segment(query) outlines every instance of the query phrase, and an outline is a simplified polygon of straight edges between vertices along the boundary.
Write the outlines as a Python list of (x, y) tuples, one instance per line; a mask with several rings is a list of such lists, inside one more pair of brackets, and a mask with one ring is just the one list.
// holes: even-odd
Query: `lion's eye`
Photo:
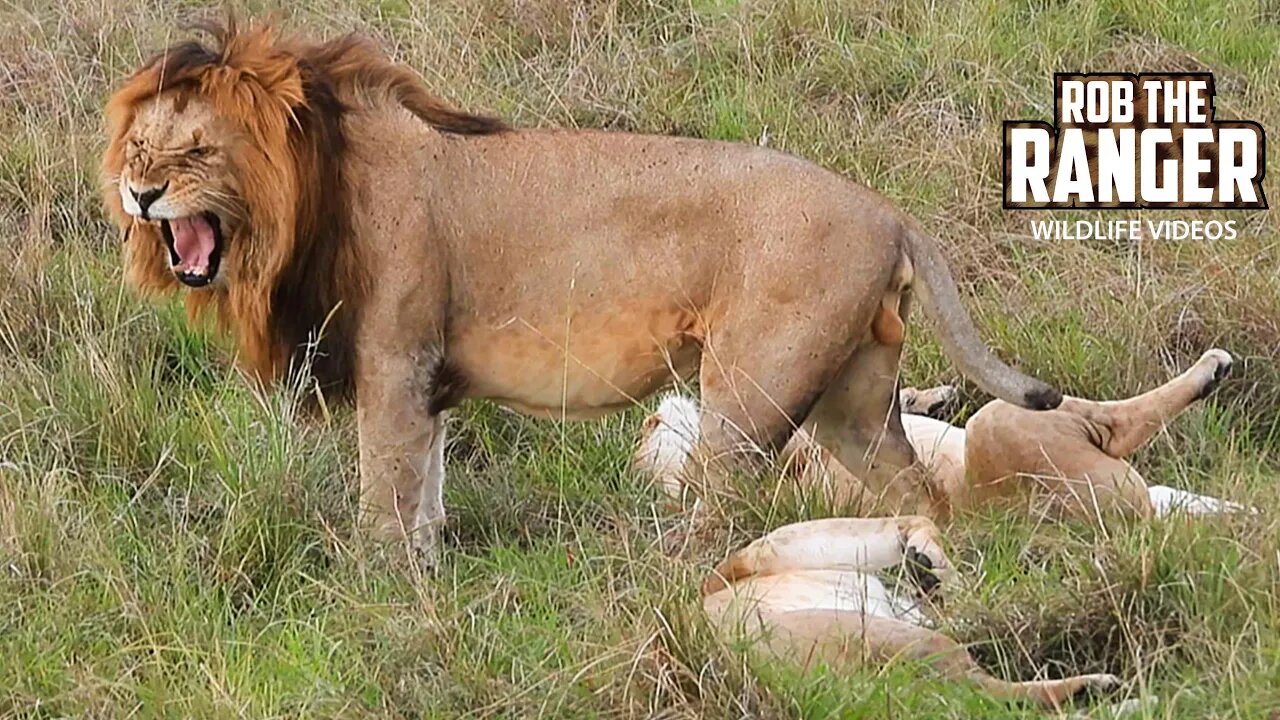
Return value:
[(194, 146), (186, 151), (187, 156), (193, 158), (202, 158), (212, 154), (212, 148), (205, 146)]

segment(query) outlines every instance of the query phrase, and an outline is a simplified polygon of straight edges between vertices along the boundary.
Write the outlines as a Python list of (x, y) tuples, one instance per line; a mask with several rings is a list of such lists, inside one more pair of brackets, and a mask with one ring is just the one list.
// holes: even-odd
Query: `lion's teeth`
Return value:
[(195, 267), (189, 266), (184, 263), (181, 263), (171, 266), (175, 273), (202, 277), (208, 275), (209, 271), (208, 267)]

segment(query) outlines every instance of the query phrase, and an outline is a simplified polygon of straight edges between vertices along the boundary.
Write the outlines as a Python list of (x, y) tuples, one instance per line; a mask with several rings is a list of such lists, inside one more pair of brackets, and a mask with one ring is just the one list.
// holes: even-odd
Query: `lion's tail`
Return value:
[(974, 381), (985, 392), (1014, 404), (1031, 409), (1044, 410), (1056, 408), (1062, 401), (1062, 394), (1050, 385), (1017, 371), (996, 357), (980, 337), (965, 307), (945, 259), (936, 241), (915, 227), (907, 226), (908, 252), (918, 279), (914, 286), (926, 314), (933, 323), (944, 352), (958, 367), (962, 374)]

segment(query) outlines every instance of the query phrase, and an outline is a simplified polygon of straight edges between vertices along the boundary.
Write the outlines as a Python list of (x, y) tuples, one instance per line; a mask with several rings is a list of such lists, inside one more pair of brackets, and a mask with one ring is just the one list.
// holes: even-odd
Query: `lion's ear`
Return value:
[(263, 67), (253, 69), (252, 74), (256, 80), (270, 96), (291, 108), (298, 108), (305, 104), (306, 98), (300, 71), (293, 58), (287, 56), (276, 61), (265, 63)]
[(230, 32), (225, 38), (222, 51), (225, 67), (234, 69), (241, 78), (248, 78), (255, 82), (271, 97), (290, 108), (297, 108), (305, 103), (302, 75), (295, 57), (277, 44), (276, 33), (273, 27), (268, 24), (250, 30)]

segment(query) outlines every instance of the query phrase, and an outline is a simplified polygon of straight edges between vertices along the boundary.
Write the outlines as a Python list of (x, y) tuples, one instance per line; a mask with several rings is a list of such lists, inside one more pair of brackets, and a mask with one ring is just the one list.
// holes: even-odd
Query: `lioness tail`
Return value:
[(1006, 401), (1029, 409), (1044, 410), (1056, 408), (1062, 401), (1062, 394), (1050, 385), (1015, 370), (996, 357), (980, 337), (964, 305), (944, 257), (935, 241), (916, 228), (907, 226), (908, 251), (918, 280), (914, 286), (926, 314), (932, 321), (945, 354), (957, 365), (963, 375), (971, 379), (984, 391)]

